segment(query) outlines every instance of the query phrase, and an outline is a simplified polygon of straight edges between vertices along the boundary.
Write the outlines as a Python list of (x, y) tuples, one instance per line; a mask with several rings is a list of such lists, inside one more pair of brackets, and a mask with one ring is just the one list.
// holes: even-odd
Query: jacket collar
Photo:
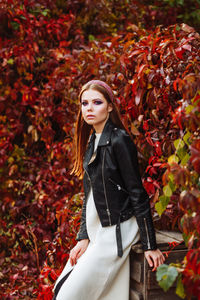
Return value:
[[(111, 120), (109, 117), (105, 124), (101, 135), (100, 138), (98, 145), (99, 146), (103, 146), (108, 145), (110, 141), (110, 137), (113, 129), (115, 126)], [(90, 141), (89, 143), (93, 143), (95, 138), (95, 130), (94, 130), (91, 136)]]
[(115, 126), (109, 117), (108, 120), (106, 122), (103, 130), (99, 141), (98, 146), (103, 146), (109, 144), (112, 131)]

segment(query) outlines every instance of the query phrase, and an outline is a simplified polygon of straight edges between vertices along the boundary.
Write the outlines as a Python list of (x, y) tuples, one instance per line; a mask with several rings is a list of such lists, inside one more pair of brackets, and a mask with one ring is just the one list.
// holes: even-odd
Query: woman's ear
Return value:
[(113, 110), (113, 106), (112, 103), (109, 103), (108, 106), (108, 112), (111, 112)]

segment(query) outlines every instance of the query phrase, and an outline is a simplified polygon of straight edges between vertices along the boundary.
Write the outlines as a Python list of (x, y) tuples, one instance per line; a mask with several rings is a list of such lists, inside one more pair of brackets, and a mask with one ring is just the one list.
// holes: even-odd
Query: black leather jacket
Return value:
[(88, 239), (86, 224), (86, 202), (91, 187), (92, 186), (95, 205), (100, 219), (101, 225), (104, 227), (116, 224), (116, 232), (118, 256), (122, 257), (123, 251), (120, 227), (120, 223), (128, 219), (134, 215), (138, 223), (142, 245), (144, 250), (157, 249), (157, 248), (148, 195), (142, 184), (138, 166), (137, 151), (136, 147), (126, 131), (115, 126), (109, 118), (105, 125), (96, 150), (93, 154), (95, 135), (95, 130), (91, 135), (85, 155), (83, 164), (84, 170), (83, 184), (84, 190), (84, 196), (82, 213), (80, 230), (77, 236), (77, 240)]

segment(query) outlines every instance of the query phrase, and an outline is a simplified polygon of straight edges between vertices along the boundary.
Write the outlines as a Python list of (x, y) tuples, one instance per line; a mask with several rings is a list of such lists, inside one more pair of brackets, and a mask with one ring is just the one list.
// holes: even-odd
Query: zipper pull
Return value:
[(150, 240), (147, 226), (146, 218), (144, 218), (145, 227), (147, 238), (147, 245), (148, 249), (151, 249), (150, 244)]
[(109, 224), (111, 227), (111, 217), (110, 219), (111, 214), (108, 208), (106, 209), (109, 220)]
[(118, 191), (119, 190), (121, 190), (121, 186), (117, 184)]
[(110, 216), (111, 215), (109, 209), (107, 208), (106, 210), (108, 215)]

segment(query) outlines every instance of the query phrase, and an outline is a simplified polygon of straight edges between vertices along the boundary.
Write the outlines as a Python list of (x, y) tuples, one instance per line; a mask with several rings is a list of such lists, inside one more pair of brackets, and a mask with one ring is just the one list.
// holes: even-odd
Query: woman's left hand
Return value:
[(153, 267), (152, 271), (154, 271), (158, 268), (157, 267), (164, 263), (165, 259), (164, 254), (163, 256), (162, 252), (158, 249), (154, 250), (148, 250), (144, 252), (145, 256), (145, 257), (147, 260), (150, 267)]

